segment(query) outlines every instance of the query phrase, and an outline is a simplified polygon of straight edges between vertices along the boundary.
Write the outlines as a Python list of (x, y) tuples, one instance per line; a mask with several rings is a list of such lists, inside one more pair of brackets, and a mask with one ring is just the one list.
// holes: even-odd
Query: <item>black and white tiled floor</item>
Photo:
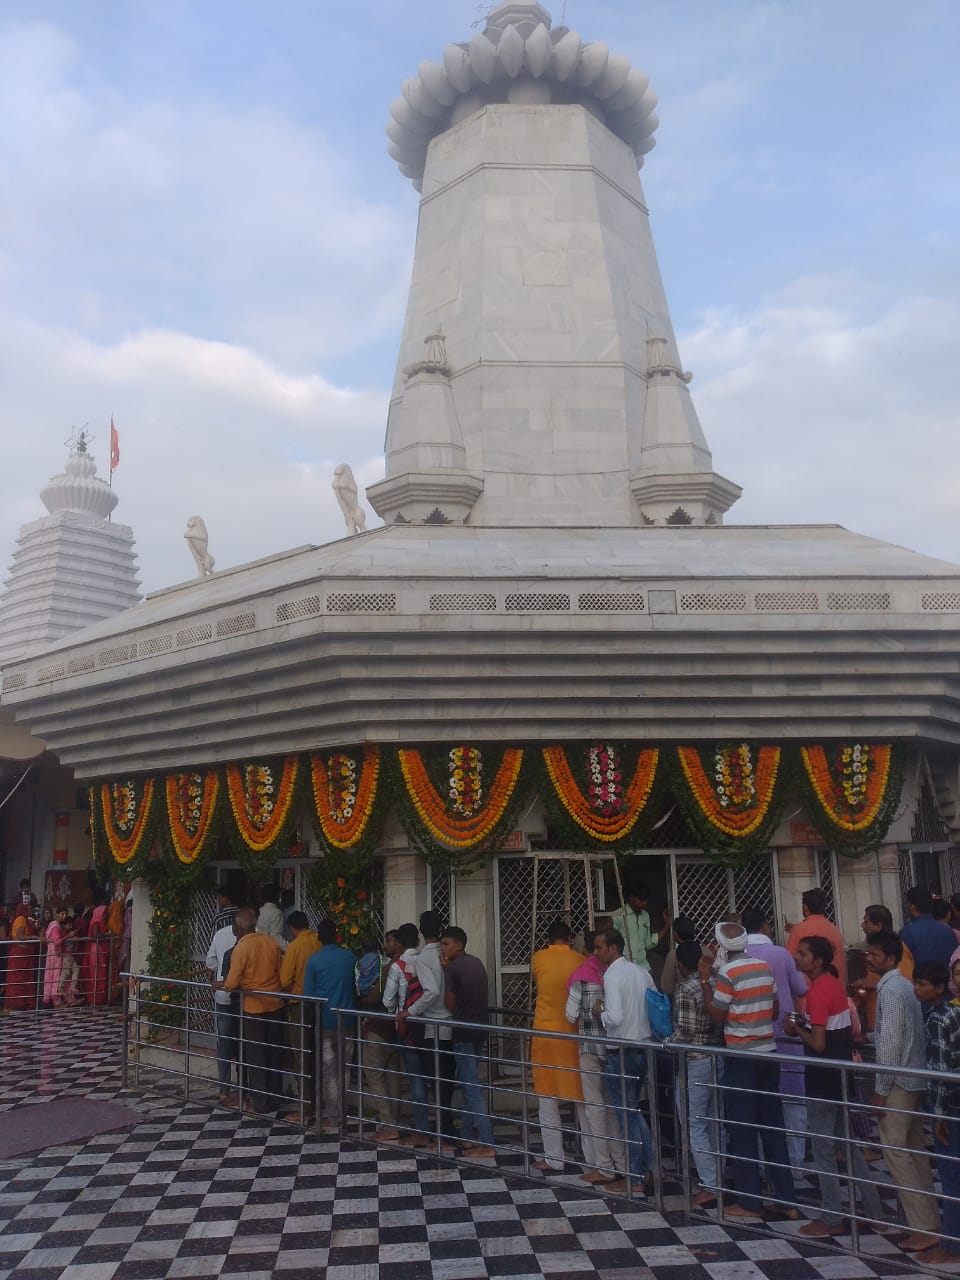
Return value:
[(0, 1113), (21, 1103), (74, 1094), (121, 1100), (144, 1115), (138, 1127), (0, 1163), (0, 1280), (164, 1280), (175, 1277), (243, 1276), (247, 1280), (476, 1280), (503, 1276), (518, 1280), (846, 1280), (931, 1275), (900, 1265), (905, 1258), (882, 1236), (867, 1235), (857, 1259), (789, 1235), (790, 1223), (775, 1237), (582, 1193), (570, 1181), (533, 1182), (502, 1168), (467, 1167), (352, 1141), (344, 1142), (166, 1096), (119, 1094), (119, 1021), (109, 1015), (60, 1011), (0, 1017)]

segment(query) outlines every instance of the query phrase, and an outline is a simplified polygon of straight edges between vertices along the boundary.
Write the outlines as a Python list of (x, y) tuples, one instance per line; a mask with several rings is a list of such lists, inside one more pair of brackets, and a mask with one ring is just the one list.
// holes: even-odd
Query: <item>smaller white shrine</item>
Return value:
[(95, 460), (88, 448), (88, 437), (81, 430), (61, 474), (53, 477), (39, 494), (49, 514), (22, 526), (0, 603), (0, 669), (81, 629), (132, 607), (141, 599), (133, 531), (129, 526), (110, 522), (119, 497), (98, 474)]

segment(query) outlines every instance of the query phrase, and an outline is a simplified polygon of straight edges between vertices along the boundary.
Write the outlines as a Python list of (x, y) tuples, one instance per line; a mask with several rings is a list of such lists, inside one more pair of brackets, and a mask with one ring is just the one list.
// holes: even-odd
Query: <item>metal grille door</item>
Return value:
[(734, 870), (722, 867), (705, 857), (680, 853), (672, 855), (675, 913), (692, 919), (697, 929), (697, 937), (701, 942), (713, 939), (715, 924), (724, 914), (753, 907), (762, 909), (775, 930), (779, 930), (779, 887), (777, 882), (775, 859), (770, 855), (763, 855), (748, 865)]

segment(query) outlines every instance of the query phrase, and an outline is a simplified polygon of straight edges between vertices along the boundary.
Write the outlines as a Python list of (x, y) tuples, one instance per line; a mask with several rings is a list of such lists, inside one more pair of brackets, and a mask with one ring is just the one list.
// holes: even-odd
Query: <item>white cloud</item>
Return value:
[(727, 517), (733, 523), (835, 523), (960, 563), (960, 532), (956, 520), (956, 478), (960, 471), (960, 435), (953, 378), (960, 310), (954, 301), (933, 297), (904, 298), (865, 321), (854, 303), (871, 288), (846, 277), (798, 281), (751, 312), (710, 311), (697, 329), (680, 338), (685, 363), (696, 373), (693, 394), (719, 470), (744, 486), (744, 496)]

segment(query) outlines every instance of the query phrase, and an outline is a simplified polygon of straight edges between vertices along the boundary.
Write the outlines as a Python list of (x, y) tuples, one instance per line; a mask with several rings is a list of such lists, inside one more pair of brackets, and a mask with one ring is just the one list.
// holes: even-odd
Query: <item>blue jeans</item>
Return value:
[(485, 1090), (480, 1084), (478, 1067), (482, 1045), (472, 1041), (453, 1041), (452, 1050), (456, 1063), (456, 1073), (462, 1089), (464, 1110), (461, 1121), (461, 1138), (468, 1141), (476, 1141), (481, 1145), (488, 1146), (493, 1144), (493, 1133)]
[(687, 1060), (686, 1095), (681, 1088), (678, 1079), (675, 1096), (677, 1110), (682, 1122), (686, 1121), (689, 1136), (690, 1148), (701, 1185), (705, 1188), (715, 1189), (718, 1185), (719, 1132), (716, 1118), (717, 1102), (713, 1080), (713, 1068), (711, 1057), (691, 1058)]
[(764, 1162), (777, 1199), (783, 1202), (776, 1207), (783, 1209), (795, 1203), (795, 1192), (791, 1173), (779, 1090), (780, 1064), (767, 1054), (757, 1053), (754, 1058), (728, 1058), (723, 1071), (723, 1102), (728, 1132), (728, 1148), (738, 1200), (742, 1208), (757, 1212), (760, 1208), (760, 1165), (758, 1151), (758, 1137), (762, 1146)]
[(630, 1174), (636, 1179), (652, 1169), (653, 1161), (652, 1137), (646, 1121), (639, 1110), (639, 1094), (647, 1072), (646, 1056), (640, 1049), (608, 1048), (605, 1069), (605, 1087), (608, 1099), (617, 1116), (620, 1132), (627, 1142)]
[(934, 1128), (934, 1151), (942, 1189), (941, 1207), (943, 1240), (942, 1247), (947, 1252), (960, 1255), (960, 1120), (948, 1120), (948, 1139), (946, 1144), (939, 1142)]
[(217, 1003), (215, 1007), (217, 1040), (217, 1057), (218, 1079), (222, 1091), (231, 1085), (232, 1065), (238, 1058), (239, 1014), (229, 1005)]
[(418, 1048), (402, 1044), (400, 1048), (402, 1064), (408, 1079), (414, 1114), (414, 1127), (420, 1133), (428, 1135), (431, 1131), (426, 1104), (426, 1091), (421, 1054)]

